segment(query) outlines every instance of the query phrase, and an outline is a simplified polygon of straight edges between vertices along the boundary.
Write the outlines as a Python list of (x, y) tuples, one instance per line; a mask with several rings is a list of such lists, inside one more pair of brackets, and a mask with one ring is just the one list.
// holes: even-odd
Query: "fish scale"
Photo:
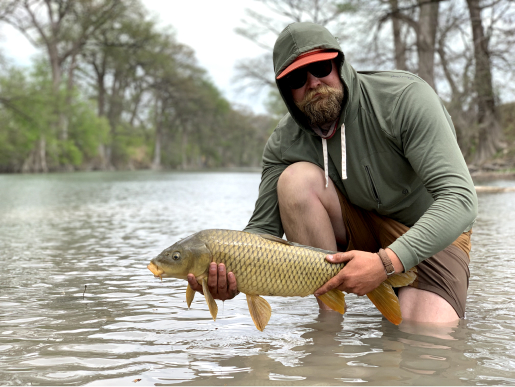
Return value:
[(254, 295), (295, 296), (306, 296), (311, 294), (339, 272), (345, 264), (332, 264), (326, 261), (325, 256), (329, 253), (304, 246), (295, 246), (274, 242), (264, 238), (259, 235), (228, 230), (205, 230), (197, 233), (197, 237), (204, 242), (213, 255), (213, 261), (217, 263), (224, 263), (228, 271), (232, 271), (236, 276), (238, 283), (238, 289), (245, 294)]

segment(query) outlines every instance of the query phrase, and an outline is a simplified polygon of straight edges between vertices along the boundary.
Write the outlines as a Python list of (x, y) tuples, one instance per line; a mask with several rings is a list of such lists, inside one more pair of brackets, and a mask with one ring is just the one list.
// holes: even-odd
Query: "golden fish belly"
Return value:
[(325, 260), (326, 253), (303, 247), (293, 246), (268, 240), (258, 235), (243, 232), (224, 230), (209, 230), (205, 237), (206, 244), (213, 255), (213, 261), (226, 264), (227, 272), (231, 271), (235, 274), (238, 285), (238, 290), (246, 294), (253, 295), (290, 296), (306, 296), (313, 293), (343, 268), (344, 264), (331, 264)]

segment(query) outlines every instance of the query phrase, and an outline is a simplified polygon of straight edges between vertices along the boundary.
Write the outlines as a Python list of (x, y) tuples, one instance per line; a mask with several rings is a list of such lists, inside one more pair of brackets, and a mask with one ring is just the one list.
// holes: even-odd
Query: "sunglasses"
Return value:
[(312, 63), (304, 67), (294, 70), (284, 77), (286, 85), (293, 89), (298, 89), (302, 87), (306, 84), (307, 78), (307, 72), (311, 73), (314, 77), (318, 78), (322, 78), (327, 76), (331, 73), (332, 69), (332, 60), (325, 60)]

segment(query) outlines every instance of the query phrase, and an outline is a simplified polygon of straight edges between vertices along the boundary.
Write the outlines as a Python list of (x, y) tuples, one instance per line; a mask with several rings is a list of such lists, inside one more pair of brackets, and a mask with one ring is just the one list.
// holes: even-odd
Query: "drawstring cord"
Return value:
[[(345, 124), (342, 124), (341, 129), (341, 152), (342, 162), (341, 166), (342, 176), (342, 180), (347, 180), (347, 173), (346, 150), (345, 128)], [(325, 186), (327, 189), (329, 180), (328, 173), (328, 159), (327, 142), (327, 138), (322, 138), (323, 153), (324, 165), (324, 171), (326, 184)], [(332, 135), (328, 138), (332, 137)]]
[(341, 147), (342, 167), (342, 180), (346, 180), (347, 178), (347, 168), (346, 147), (345, 128), (345, 124), (343, 123), (341, 127)]

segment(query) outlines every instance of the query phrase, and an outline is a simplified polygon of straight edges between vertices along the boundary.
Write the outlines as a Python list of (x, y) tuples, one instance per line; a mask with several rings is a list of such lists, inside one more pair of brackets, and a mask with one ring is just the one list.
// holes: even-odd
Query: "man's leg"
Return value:
[[(329, 186), (325, 188), (325, 180), (324, 171), (314, 164), (303, 162), (299, 162), (289, 166), (280, 176), (277, 187), (279, 205), (282, 223), (288, 240), (306, 245), (333, 251), (337, 251), (337, 244), (346, 245), (346, 234), (339, 200), (334, 184), (329, 179)], [(317, 299), (321, 309), (329, 309), (326, 305)]]
[[(469, 279), (470, 275), (469, 266), (470, 259), (465, 251), (470, 251), (470, 234), (463, 235), (453, 244), (417, 265), (417, 279), (412, 286), (399, 289), (399, 297), (401, 304), (401, 310), (404, 320), (416, 322), (433, 322), (444, 323), (457, 321), (460, 317), (464, 317)], [(464, 241), (468, 243), (460, 243)]]
[(459, 317), (454, 308), (442, 297), (432, 292), (407, 286), (399, 289), (399, 299), (403, 321), (416, 322), (446, 323), (456, 321)]

